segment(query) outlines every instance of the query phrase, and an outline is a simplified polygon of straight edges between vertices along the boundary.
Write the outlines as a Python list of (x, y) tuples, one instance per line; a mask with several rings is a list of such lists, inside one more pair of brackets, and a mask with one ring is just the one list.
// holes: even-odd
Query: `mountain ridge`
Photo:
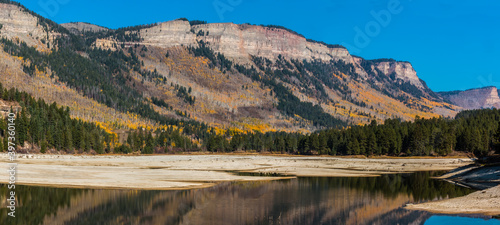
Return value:
[[(13, 42), (12, 48), (22, 47), (22, 42), (40, 51), (39, 58), (56, 57), (49, 50), (68, 50), (74, 59), (91, 64), (99, 71), (109, 70), (110, 79), (123, 79), (127, 81), (113, 84), (117, 90), (130, 90), (137, 94), (137, 104), (141, 104), (162, 115), (170, 118), (194, 120), (222, 128), (234, 127), (245, 130), (261, 130), (310, 131), (335, 124), (330, 121), (340, 120), (350, 124), (365, 124), (375, 119), (381, 121), (390, 118), (399, 118), (410, 121), (417, 115), (422, 117), (451, 116), (456, 113), (454, 106), (447, 104), (421, 81), (410, 63), (388, 59), (368, 60), (351, 55), (345, 48), (309, 40), (282, 28), (230, 23), (208, 24), (199, 23), (193, 25), (187, 20), (177, 20), (147, 25), (86, 33), (82, 36), (74, 35), (61, 25), (50, 25), (34, 15), (24, 14), (22, 9), (17, 9), (20, 13), (7, 13), (0, 16), (0, 23), (4, 23), (0, 35)], [(113, 109), (125, 112), (117, 96), (110, 101), (108, 94), (97, 94), (98, 90), (110, 88), (102, 83), (94, 83), (82, 86), (76, 83), (70, 84), (71, 80), (80, 79), (86, 75), (78, 71), (66, 74), (65, 69), (56, 66), (52, 60), (48, 65), (28, 55), (19, 59), (13, 58), (26, 74), (16, 71), (26, 80), (34, 84), (36, 88), (40, 87), (35, 80), (42, 76), (54, 77), (43, 84), (62, 85), (75, 90), (81, 95)], [(114, 60), (122, 66), (112, 70), (108, 60)], [(14, 29), (19, 18), (27, 18), (19, 29)], [(10, 85), (22, 89), (23, 85), (11, 81)], [(55, 99), (46, 93), (37, 95), (47, 99)], [(21, 55), (10, 50), (9, 54), (17, 57)], [(5, 64), (4, 68), (11, 70), (13, 65)], [(8, 6), (10, 12), (17, 11), (13, 6)], [(143, 111), (137, 110), (141, 117), (145, 115)], [(39, 30), (31, 36), (26, 34)]]
[(69, 22), (71, 23), (66, 23), (60, 24), (61, 26), (65, 28), (69, 31), (75, 34), (79, 35), (84, 32), (94, 32), (105, 31), (109, 30), (109, 28), (85, 22)]

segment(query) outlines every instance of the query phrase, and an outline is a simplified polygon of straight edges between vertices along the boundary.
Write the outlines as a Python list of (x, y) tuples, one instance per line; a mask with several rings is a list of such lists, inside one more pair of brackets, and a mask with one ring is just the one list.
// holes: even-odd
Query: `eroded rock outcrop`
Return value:
[(46, 27), (42, 26), (38, 18), (31, 14), (25, 9), (16, 5), (0, 3), (0, 24), (2, 24), (0, 31), (0, 36), (15, 41), (25, 42), (29, 46), (35, 47), (39, 50), (46, 50), (53, 46), (54, 41), (60, 34), (51, 31)]
[(332, 60), (342, 60), (352, 64), (352, 57), (346, 49), (341, 47), (329, 47), (323, 44), (307, 41), (306, 38), (283, 29), (243, 24), (240, 25), (231, 23), (215, 23), (213, 24), (205, 24), (193, 26), (193, 30), (197, 35), (197, 39), (209, 43), (214, 50), (241, 61), (249, 58), (249, 55), (262, 57), (270, 59), (275, 59), (280, 55), (287, 58), (291, 58), (303, 60), (304, 59), (308, 60), (319, 59), (326, 61)]
[(191, 31), (191, 27), (188, 21), (179, 20), (170, 21), (161, 23), (155, 26), (141, 30), (140, 34), (143, 39), (142, 43), (148, 45), (156, 46), (161, 47), (171, 47), (184, 45), (187, 46), (196, 45), (196, 35)]
[(439, 94), (452, 103), (463, 108), (468, 109), (496, 108), (500, 108), (500, 100), (498, 90), (496, 87), (484, 87), (486, 88), (472, 89), (463, 91), (441, 92)]
[(400, 79), (406, 82), (409, 82), (414, 85), (420, 88), (424, 88), (424, 86), (421, 82), (416, 72), (413, 67), (409, 62), (389, 61), (380, 61), (375, 63), (376, 67), (381, 71), (387, 76), (393, 76), (394, 79)]

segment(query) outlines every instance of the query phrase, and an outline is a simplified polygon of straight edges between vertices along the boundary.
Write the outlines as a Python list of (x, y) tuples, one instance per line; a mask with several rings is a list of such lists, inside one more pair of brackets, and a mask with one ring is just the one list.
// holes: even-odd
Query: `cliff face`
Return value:
[(226, 56), (243, 63), (249, 62), (250, 55), (255, 56), (263, 57), (274, 60), (280, 55), (287, 58), (302, 59), (310, 60), (315, 59), (320, 59), (326, 61), (340, 59), (352, 64), (352, 58), (348, 51), (344, 48), (331, 48), (319, 43), (309, 42), (303, 37), (282, 29), (243, 24), (223, 23), (203, 24), (191, 26), (188, 21), (178, 20), (161, 23), (153, 27), (141, 30), (140, 34), (143, 39), (142, 44), (159, 47), (188, 46), (196, 46), (198, 41), (205, 41), (214, 51), (222, 53)]
[[(35, 47), (39, 50), (46, 50), (53, 46), (54, 39), (60, 35), (50, 31), (46, 28), (40, 25), (38, 18), (25, 11), (25, 9), (15, 5), (0, 3), (0, 24), (2, 24), (2, 28), (0, 30), (0, 36), (15, 41), (23, 41), (29, 46)], [(50, 46), (46, 46), (48, 42)]]
[(477, 89), (472, 89), (464, 91), (442, 92), (438, 93), (446, 99), (447, 99), (454, 104), (463, 108), (468, 109), (496, 108), (500, 108), (500, 101), (498, 89), (495, 87), (487, 87), (483, 88)]
[(394, 78), (404, 80), (402, 81), (409, 82), (417, 87), (422, 88), (424, 88), (424, 86), (421, 82), (416, 72), (410, 63), (408, 62), (384, 61), (386, 62), (376, 62), (375, 64), (377, 69), (379, 69), (384, 75), (389, 76), (394, 76)]
[[(345, 48), (339, 47), (329, 47), (324, 44), (308, 41), (303, 37), (283, 29), (243, 24), (223, 23), (202, 24), (191, 26), (188, 21), (176, 20), (163, 23), (140, 31), (141, 37), (144, 39), (142, 43), (148, 45), (161, 47), (186, 46), (197, 46), (197, 42), (203, 41), (209, 45), (214, 51), (222, 53), (226, 56), (242, 64), (250, 63), (250, 56), (264, 57), (273, 61), (280, 55), (286, 58), (312, 61), (317, 58), (323, 61), (337, 60), (341, 60), (347, 64), (353, 64), (356, 70), (362, 77), (366, 78), (367, 74), (359, 64), (359, 58), (353, 57)], [(412, 84), (419, 88), (424, 88), (411, 64), (407, 62), (387, 61), (377, 61), (374, 66), (382, 71), (385, 76), (390, 76), (394, 73), (395, 77)], [(110, 46), (109, 41), (99, 40), (101, 46)]]
[[(251, 56), (262, 57), (275, 61), (280, 54), (285, 58), (312, 61), (316, 59), (327, 62), (340, 60), (347, 64), (352, 64), (359, 75), (368, 80), (368, 73), (360, 64), (363, 59), (351, 55), (344, 47), (329, 47), (322, 43), (312, 42), (301, 36), (284, 29), (259, 26), (244, 24), (222, 23), (202, 24), (191, 26), (188, 21), (175, 20), (162, 23), (139, 31), (142, 40), (139, 44), (164, 48), (180, 46), (198, 46), (198, 41), (203, 41), (215, 51), (223, 54), (227, 57), (241, 64), (251, 64)], [(376, 73), (381, 72), (387, 77), (393, 76), (405, 82), (409, 82), (421, 90), (425, 88), (410, 63), (406, 62), (377, 60), (373, 62), (372, 70)], [(117, 45), (122, 44), (110, 39), (98, 39), (95, 43), (96, 47), (115, 49)], [(128, 42), (129, 46), (136, 43)]]
[(304, 60), (320, 59), (324, 61), (335, 60), (342, 60), (352, 64), (352, 58), (348, 51), (344, 48), (330, 48), (322, 44), (309, 42), (303, 37), (282, 29), (243, 24), (239, 25), (230, 23), (216, 23), (214, 24), (205, 24), (193, 26), (194, 33), (198, 35), (197, 39), (210, 43), (210, 46), (216, 51), (223, 53), (228, 56), (243, 61), (249, 58), (249, 55), (262, 57), (274, 60), (281, 54), (283, 57)]
[(180, 45), (189, 46), (196, 45), (196, 35), (191, 32), (191, 27), (188, 21), (176, 20), (174, 21), (164, 22), (150, 28), (147, 28), (140, 31), (140, 34), (143, 39), (142, 43), (148, 45), (160, 47), (165, 47), (182, 46)]

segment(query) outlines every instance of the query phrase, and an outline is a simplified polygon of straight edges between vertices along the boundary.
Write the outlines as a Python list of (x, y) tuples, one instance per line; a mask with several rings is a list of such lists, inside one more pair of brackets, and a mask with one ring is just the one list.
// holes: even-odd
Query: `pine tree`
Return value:
[(212, 152), (216, 152), (218, 147), (217, 144), (217, 142), (214, 136), (215, 135), (211, 135), (208, 140), (207, 143), (206, 147), (207, 151)]
[(309, 138), (306, 136), (302, 136), (300, 140), (299, 141), (299, 154), (310, 154), (310, 147)]
[(64, 128), (61, 121), (59, 120), (58, 119), (54, 127), (53, 139), (52, 137), (54, 143), (54, 147), (58, 150), (59, 150), (62, 148), (63, 144), (63, 132)]
[(88, 147), (88, 143), (86, 132), (82, 124), (79, 124), (79, 128), (78, 126), (79, 131), (78, 132), (80, 136), (81, 134), (80, 140), (78, 144), (77, 148), (82, 151), (86, 151)]
[(421, 125), (417, 125), (411, 135), (410, 146), (410, 154), (415, 155), (425, 155), (426, 151), (425, 147), (426, 147), (424, 139), (426, 138), (422, 129)]
[(350, 155), (356, 155), (360, 154), (360, 148), (358, 140), (355, 138), (354, 138), (350, 140), (347, 145), (347, 154)]
[(397, 155), (399, 154), (398, 150), (398, 146), (397, 137), (396, 133), (393, 128), (387, 128), (385, 134), (387, 138), (388, 144), (388, 152), (386, 153), (393, 155)]
[(499, 152), (500, 154), (500, 121), (499, 124), (498, 124), (496, 133), (494, 135), (493, 140), (493, 144), (494, 148), (498, 154)]
[(6, 132), (4, 133), (3, 146), (3, 150), (4, 152), (8, 152), (8, 136)]
[(48, 145), (47, 141), (45, 139), (41, 141), (41, 148), (40, 152), (42, 153), (46, 153), (47, 149), (47, 145)]
[(378, 152), (378, 148), (376, 136), (374, 132), (370, 132), (368, 139), (367, 147), (367, 151), (365, 152), (369, 155), (373, 155), (376, 152)]
[(389, 153), (390, 147), (390, 143), (389, 138), (387, 134), (387, 130), (386, 128), (382, 128), (377, 130), (377, 142), (378, 148), (376, 154), (377, 155), (385, 154)]
[(31, 116), (29, 129), (29, 133), (31, 137), (31, 143), (34, 144), (38, 145), (40, 138), (39, 133), (40, 135), (40, 129), (39, 131), (40, 126), (38, 120), (38, 114), (32, 114)]
[(79, 150), (82, 145), (81, 143), (82, 141), (82, 134), (80, 133), (81, 131), (79, 123), (80, 124), (81, 123), (75, 121), (74, 123), (73, 121), (72, 131), (73, 145), (76, 150)]
[(141, 151), (142, 153), (144, 140), (143, 136), (142, 129), (143, 128), (139, 128), (137, 131), (137, 132), (134, 137), (135, 137), (134, 146), (133, 151)]
[(65, 127), (64, 136), (64, 142), (63, 144), (65, 149), (69, 151), (73, 150), (73, 141), (71, 128), (68, 126)]
[(152, 154), (154, 151), (154, 147), (153, 145), (154, 141), (151, 133), (149, 131), (146, 137), (146, 141), (145, 146), (143, 153), (146, 154)]
[(293, 134), (291, 134), (286, 136), (285, 145), (286, 143), (286, 151), (289, 153), (294, 153), (296, 152), (298, 147), (298, 143), (297, 136)]
[(327, 154), (328, 152), (328, 145), (327, 141), (328, 141), (325, 133), (323, 132), (322, 131), (319, 135), (318, 139), (319, 143), (319, 151), (318, 149), (319, 154)]
[(471, 136), (470, 141), (468, 145), (471, 152), (472, 152), (476, 155), (480, 155), (482, 147), (481, 141), (481, 137), (479, 129), (477, 127), (473, 127), (471, 131)]
[(20, 113), (19, 112), (17, 117), (18, 119), (16, 126), (17, 124), (16, 134), (17, 132), (17, 138), (16, 140), (18, 145), (23, 146), (26, 139), (27, 134), (26, 127), (27, 118), (25, 112), (26, 111), (24, 107)]
[(311, 134), (310, 137), (310, 146), (312, 151), (318, 151), (320, 149), (320, 145), (319, 138), (317, 134)]
[(367, 137), (365, 133), (365, 131), (360, 129), (359, 132), (358, 136), (359, 142), (359, 149), (360, 149), (359, 153), (360, 155), (364, 155), (366, 154), (367, 142)]
[(280, 136), (275, 139), (276, 147), (276, 151), (282, 153), (282, 154), (284, 153), (286, 148), (285, 147), (285, 142), (283, 138), (283, 137)]

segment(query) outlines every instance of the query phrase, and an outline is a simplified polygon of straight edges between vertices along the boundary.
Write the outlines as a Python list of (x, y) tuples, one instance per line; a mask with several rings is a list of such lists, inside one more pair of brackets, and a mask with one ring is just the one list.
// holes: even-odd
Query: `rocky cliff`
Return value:
[[(188, 21), (180, 20), (175, 20), (158, 24), (149, 28), (140, 30), (141, 44), (158, 47), (191, 46), (197, 46), (200, 41), (207, 43), (214, 51), (219, 52), (239, 63), (249, 64), (251, 56), (263, 57), (274, 61), (280, 55), (285, 58), (311, 61), (316, 59), (328, 62), (341, 60), (347, 64), (353, 64), (357, 73), (366, 79), (368, 74), (359, 62), (361, 58), (353, 56), (344, 47), (336, 45), (330, 46), (321, 43), (308, 40), (301, 35), (289, 30), (275, 27), (268, 27), (244, 24), (222, 23), (200, 24), (191, 26)], [(404, 82), (408, 82), (420, 89), (425, 89), (416, 72), (410, 63), (392, 60), (374, 60), (372, 69), (376, 73), (380, 72), (385, 76), (389, 77), (393, 76), (394, 80), (399, 79)], [(94, 46), (113, 49), (118, 44), (114, 40), (106, 39), (98, 39)]]
[(142, 43), (148, 45), (160, 47), (169, 47), (185, 45), (186, 46), (191, 46), (196, 45), (196, 35), (191, 31), (191, 27), (188, 21), (178, 20), (173, 20), (175, 21), (164, 22), (152, 27), (140, 30), (140, 34), (143, 39)]
[(500, 103), (499, 92), (496, 87), (484, 87), (486, 88), (473, 89), (462, 91), (443, 92), (437, 93), (454, 104), (463, 108), (468, 109), (496, 108), (500, 108)]
[(425, 88), (421, 81), (412, 65), (408, 62), (403, 62), (392, 60), (378, 60), (374, 63), (376, 68), (380, 71), (386, 76), (387, 76), (394, 80), (396, 79), (400, 79), (405, 82), (409, 82), (419, 88)]
[[(360, 75), (366, 78), (367, 74), (359, 64), (356, 64), (356, 59), (343, 46), (336, 46), (332, 47), (321, 43), (311, 41), (298, 34), (292, 32), (281, 28), (260, 26), (244, 24), (222, 23), (202, 24), (191, 26), (188, 21), (176, 20), (163, 23), (141, 31), (141, 35), (144, 39), (144, 43), (157, 46), (166, 47), (183, 45), (196, 46), (198, 41), (203, 41), (209, 45), (214, 51), (219, 52), (232, 59), (242, 63), (249, 63), (250, 56), (264, 57), (273, 61), (280, 55), (286, 58), (312, 61), (316, 59), (324, 61), (337, 60), (341, 60), (348, 64), (353, 64)], [(403, 62), (392, 60), (375, 60), (374, 63), (376, 68), (386, 76), (390, 76), (394, 74), (395, 77), (423, 89), (424, 87), (412, 66), (409, 62)]]
[(0, 24), (2, 24), (0, 31), (0, 36), (12, 40), (25, 42), (29, 46), (35, 47), (39, 50), (46, 50), (53, 46), (54, 40), (61, 34), (51, 31), (47, 26), (43, 26), (38, 17), (31, 13), (25, 8), (17, 5), (0, 3)]
[[(283, 29), (244, 24), (222, 23), (202, 24), (191, 26), (188, 21), (180, 20), (175, 20), (157, 24), (156, 26), (140, 30), (140, 35), (142, 38), (141, 44), (159, 47), (190, 46), (197, 46), (199, 41), (205, 41), (214, 51), (219, 52), (239, 62), (249, 63), (250, 56), (254, 56), (263, 57), (274, 60), (280, 55), (287, 58), (306, 60), (320, 59), (325, 61), (334, 60), (342, 60), (348, 63), (353, 63), (352, 57), (346, 49), (342, 47), (329, 47), (321, 43), (312, 42), (307, 40), (302, 36)], [(110, 40), (101, 39), (96, 42), (96, 47), (110, 47)]]
[[(429, 91), (420, 80), (417, 73), (409, 62), (403, 62), (390, 59), (378, 60), (365, 60), (359, 57), (353, 56), (344, 47), (336, 45), (329, 46), (323, 43), (308, 40), (301, 35), (287, 29), (244, 24), (222, 23), (200, 24), (191, 26), (188, 20), (175, 20), (157, 24), (148, 28), (142, 29), (138, 32), (143, 40), (138, 44), (163, 48), (186, 46), (197, 46), (200, 41), (204, 42), (215, 51), (223, 54), (235, 62), (243, 64), (252, 64), (250, 56), (262, 57), (274, 61), (281, 55), (285, 58), (311, 61), (316, 60), (321, 60), (325, 62), (340, 60), (347, 64), (352, 64), (357, 74), (365, 79), (369, 79), (369, 74), (373, 73), (382, 75), (396, 81), (408, 82), (425, 92)], [(115, 50), (115, 46), (122, 44), (111, 38), (96, 39), (95, 46)], [(368, 61), (372, 65), (370, 71), (363, 67), (363, 61)], [(127, 42), (128, 47), (139, 43), (136, 42)]]
[(274, 60), (280, 55), (284, 57), (304, 60), (320, 59), (324, 61), (337, 60), (342, 60), (352, 64), (352, 57), (346, 49), (341, 47), (328, 47), (323, 44), (308, 41), (303, 37), (286, 30), (278, 28), (241, 24), (241, 25), (230, 23), (215, 23), (213, 24), (205, 24), (192, 26), (194, 33), (197, 34), (197, 39), (209, 43), (213, 49), (235, 59), (244, 60), (249, 58), (249, 55), (262, 57)]

